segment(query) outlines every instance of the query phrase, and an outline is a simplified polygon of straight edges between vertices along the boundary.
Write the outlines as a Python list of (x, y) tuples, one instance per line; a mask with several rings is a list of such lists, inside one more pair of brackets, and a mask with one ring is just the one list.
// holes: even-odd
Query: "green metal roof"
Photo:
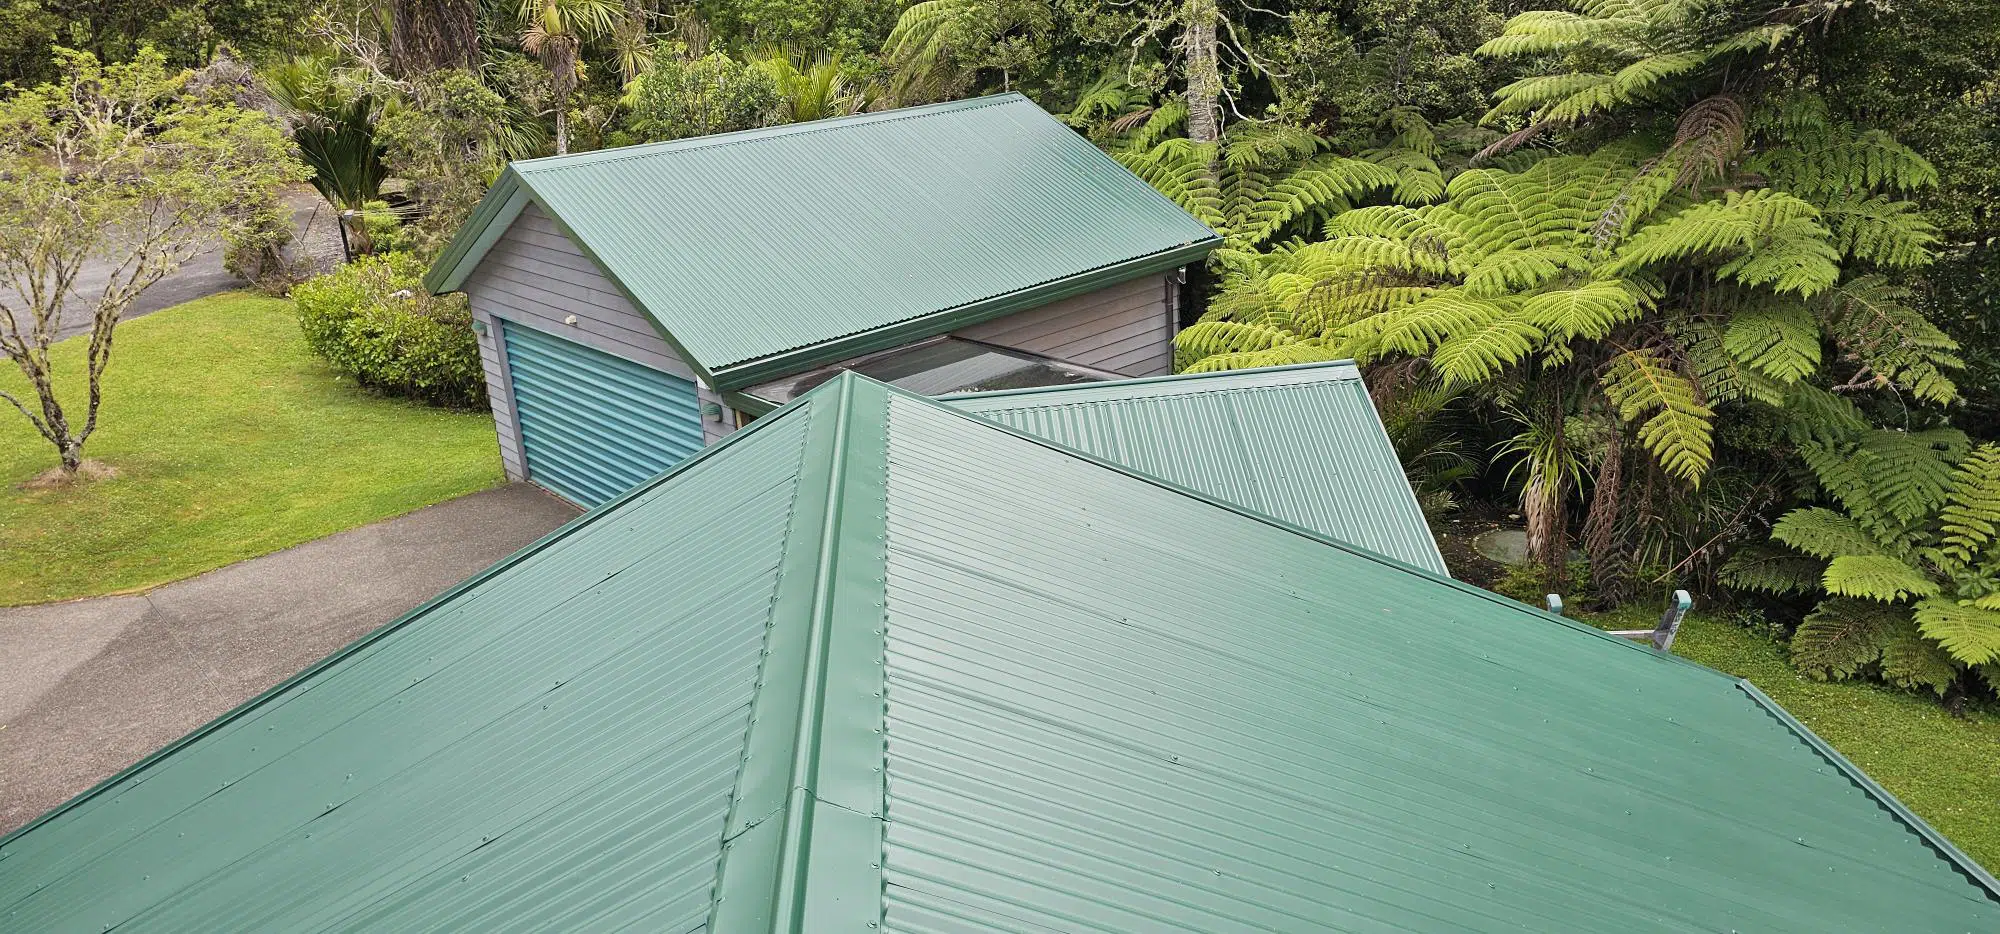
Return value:
[(961, 395), (944, 398), (952, 406), (1218, 498), (1443, 575), (1449, 572), (1355, 364), (1338, 362)]
[(1020, 94), (1004, 95), (721, 135), (518, 162), (509, 166), (425, 280), (436, 291), (456, 290), (527, 202), (539, 203), (663, 329), (684, 356), (722, 388), (733, 388), (946, 331), (1201, 258), (1219, 242), (1214, 233)]
[(619, 929), (745, 931), (1990, 931), (2000, 922), (1999, 885), (1745, 683), (862, 378), (845, 375), (0, 842), (0, 925), (9, 930)]

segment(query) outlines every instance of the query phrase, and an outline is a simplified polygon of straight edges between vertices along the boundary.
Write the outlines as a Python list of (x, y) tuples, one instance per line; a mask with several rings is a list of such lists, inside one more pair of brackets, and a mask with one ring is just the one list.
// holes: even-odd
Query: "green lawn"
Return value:
[[(54, 451), (12, 407), (0, 408), (0, 607), (137, 589), (168, 582), (495, 485), (501, 480), (494, 433), (486, 413), (444, 411), (370, 395), (308, 353), (288, 301), (228, 292), (121, 324), (107, 377), (99, 431), (86, 444), (85, 455), (114, 466), (119, 476), (70, 490), (28, 491), (20, 485), (57, 463)], [(83, 338), (58, 345), (57, 360), (71, 396), (81, 399)], [(11, 364), (0, 359), (0, 390), (22, 393), (28, 384)]]
[[(1912, 694), (1872, 684), (1819, 682), (1801, 676), (1786, 662), (1782, 647), (1765, 634), (1696, 613), (1687, 618), (1673, 648), (1677, 654), (1750, 681), (1812, 729), (1972, 857), (1991, 869), (2000, 870), (2000, 711), (1973, 708), (1961, 718), (1946, 711), (1933, 696)], [(1655, 622), (1650, 614), (1623, 614), (1613, 620), (1592, 620), (1612, 628), (1648, 628)]]

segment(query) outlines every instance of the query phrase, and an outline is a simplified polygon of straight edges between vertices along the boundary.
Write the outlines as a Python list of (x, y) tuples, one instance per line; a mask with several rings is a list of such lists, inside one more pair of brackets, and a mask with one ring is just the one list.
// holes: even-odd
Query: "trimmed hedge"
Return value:
[(423, 263), (409, 254), (393, 253), (363, 258), (295, 287), (293, 295), (302, 332), (311, 349), (370, 389), (444, 406), (471, 408), (485, 405), (485, 386), (476, 335), (471, 329), (471, 317), (463, 295), (433, 296), (422, 286)]

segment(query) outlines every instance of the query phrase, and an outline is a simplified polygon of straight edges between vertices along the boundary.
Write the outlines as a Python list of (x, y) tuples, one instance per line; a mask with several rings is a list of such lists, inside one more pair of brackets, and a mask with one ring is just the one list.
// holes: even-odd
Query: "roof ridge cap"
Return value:
[(872, 382), (845, 372), (801, 399), (814, 400), (799, 501), (783, 559), (741, 766), (724, 834), (723, 855), (710, 909), (710, 930), (802, 931), (819, 928), (830, 915), (876, 922), (880, 917), (884, 796), (883, 615), (885, 602), (887, 421), (868, 421), (856, 399)]
[(1004, 93), (868, 113), (863, 113), (672, 140), (665, 140), (579, 153), (546, 156), (510, 162), (509, 166), (523, 175), (608, 164), (668, 154), (699, 152), (779, 138), (808, 135), (934, 117), (941, 114), (973, 111), (1019, 102), (1031, 102), (1019, 92)]

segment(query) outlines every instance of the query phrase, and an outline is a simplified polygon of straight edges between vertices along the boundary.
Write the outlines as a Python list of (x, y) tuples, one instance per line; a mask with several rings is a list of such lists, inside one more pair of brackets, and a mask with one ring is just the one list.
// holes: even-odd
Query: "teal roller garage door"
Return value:
[(595, 507), (670, 467), (704, 446), (695, 383), (518, 324), (503, 323), (503, 332), (528, 479), (580, 505)]

